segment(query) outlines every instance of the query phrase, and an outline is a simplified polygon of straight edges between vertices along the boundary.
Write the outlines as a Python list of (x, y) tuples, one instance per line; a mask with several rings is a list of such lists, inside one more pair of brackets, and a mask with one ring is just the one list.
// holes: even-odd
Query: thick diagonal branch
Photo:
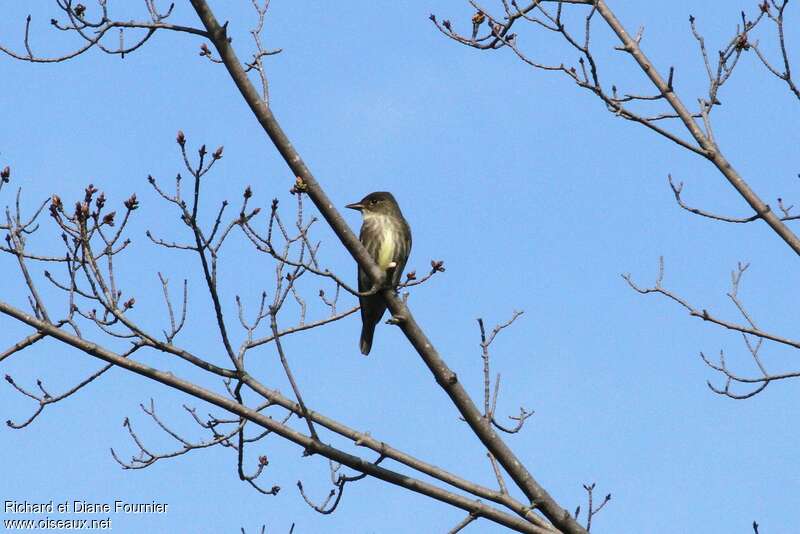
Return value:
[(598, 12), (615, 33), (623, 44), (623, 49), (630, 54), (676, 113), (688, 131), (705, 152), (706, 156), (753, 209), (790, 247), (796, 254), (800, 255), (800, 240), (760, 198), (750, 187), (728, 161), (710, 137), (705, 134), (667, 81), (660, 74), (653, 63), (642, 51), (637, 40), (628, 33), (604, 0), (597, 0), (595, 5)]
[(521, 532), (540, 534), (552, 534), (552, 530), (537, 526), (521, 518), (495, 509), (479, 501), (458, 495), (418, 479), (384, 468), (364, 459), (318, 441), (234, 400), (203, 388), (191, 382), (179, 378), (172, 373), (159, 370), (118, 354), (87, 340), (82, 339), (28, 314), (0, 300), (0, 312), (28, 325), (49, 336), (99, 359), (191, 395), (228, 411), (273, 432), (311, 452), (316, 453), (363, 473), (457, 507)]
[[(398, 319), (397, 323), (412, 345), (432, 372), (437, 382), (444, 389), (475, 434), (495, 457), (526, 496), (558, 529), (569, 533), (582, 533), (586, 530), (538, 484), (522, 463), (505, 443), (494, 431), (458, 380), (456, 374), (448, 367), (422, 329), (416, 322), (408, 306), (388, 288), (382, 293), (393, 316)], [(249, 79), (228, 38), (225, 28), (219, 24), (205, 0), (190, 0), (201, 20), (231, 77), (258, 121), (316, 206), (343, 244), (358, 263), (376, 283), (384, 276), (347, 224), (310, 171)]]

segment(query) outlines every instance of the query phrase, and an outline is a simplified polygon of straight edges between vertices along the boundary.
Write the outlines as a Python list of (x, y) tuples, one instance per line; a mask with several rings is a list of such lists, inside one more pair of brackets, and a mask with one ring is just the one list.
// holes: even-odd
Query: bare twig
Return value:
[[(593, 517), (601, 511), (611, 499), (611, 493), (607, 494), (601, 503), (595, 507), (593, 500), (593, 494), (596, 484), (592, 483), (593, 484), (584, 484), (583, 487), (587, 493), (588, 507), (587, 505), (588, 510), (587, 514), (586, 529), (588, 533), (591, 529)], [(576, 517), (578, 515), (576, 511)]]
[[(738, 296), (742, 277), (750, 265), (740, 263), (732, 274), (731, 291), (727, 294), (747, 324), (739, 324), (718, 318), (705, 309), (694, 308), (687, 300), (664, 288), (663, 284), (664, 272), (663, 258), (659, 259), (659, 270), (654, 286), (647, 288), (637, 285), (628, 273), (622, 276), (635, 291), (644, 294), (660, 294), (679, 304), (692, 316), (741, 334), (746, 347), (758, 369), (760, 376), (754, 377), (741, 376), (728, 368), (723, 351), (720, 351), (719, 363), (712, 362), (702, 351), (700, 355), (706, 365), (723, 375), (725, 379), (725, 385), (720, 388), (707, 381), (709, 388), (716, 393), (735, 399), (747, 399), (763, 391), (770, 382), (792, 378), (800, 377), (800, 372), (769, 373), (761, 359), (760, 352), (764, 341), (771, 341), (795, 348), (800, 348), (800, 341), (779, 336), (760, 329)], [(734, 383), (757, 386), (743, 395), (735, 392), (730, 388)]]

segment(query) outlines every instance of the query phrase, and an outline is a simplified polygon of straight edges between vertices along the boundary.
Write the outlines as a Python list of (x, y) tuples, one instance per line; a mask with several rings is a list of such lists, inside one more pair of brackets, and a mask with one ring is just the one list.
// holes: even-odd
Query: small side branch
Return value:
[[(760, 328), (739, 297), (740, 286), (744, 273), (748, 270), (749, 264), (739, 263), (736, 270), (731, 273), (731, 290), (727, 295), (730, 299), (744, 320), (745, 324), (736, 323), (718, 318), (705, 309), (698, 309), (682, 297), (663, 287), (664, 269), (663, 256), (659, 261), (659, 271), (654, 286), (645, 288), (636, 284), (629, 274), (622, 275), (631, 288), (641, 294), (660, 294), (677, 303), (687, 311), (690, 316), (699, 318), (705, 321), (739, 333), (760, 375), (753, 377), (746, 377), (732, 371), (727, 364), (724, 352), (720, 351), (719, 361), (714, 362), (701, 351), (700, 356), (706, 365), (723, 375), (725, 382), (723, 387), (714, 386), (709, 380), (708, 387), (715, 393), (739, 400), (749, 398), (763, 391), (770, 382), (800, 377), (800, 371), (777, 373), (769, 372), (761, 357), (760, 352), (765, 341), (771, 341), (797, 349), (800, 348), (800, 341), (773, 334)], [(733, 384), (756, 386), (745, 393), (738, 393), (732, 390)]]
[(481, 339), (480, 343), (481, 349), (481, 356), (483, 363), (483, 381), (484, 385), (483, 398), (484, 418), (490, 422), (494, 427), (503, 432), (511, 434), (519, 432), (528, 418), (535, 413), (520, 406), (519, 416), (509, 416), (509, 419), (516, 421), (516, 426), (508, 428), (498, 423), (495, 417), (496, 406), (500, 388), (501, 374), (496, 374), (494, 388), (491, 387), (491, 378), (490, 365), (491, 359), (489, 348), (499, 333), (513, 324), (524, 312), (520, 311), (514, 311), (511, 318), (503, 323), (496, 325), (488, 335), (482, 318), (477, 318)]
[[(611, 501), (611, 493), (607, 494), (599, 505), (595, 505), (593, 492), (597, 484), (593, 483), (591, 484), (584, 484), (583, 487), (587, 494), (588, 503), (587, 508), (588, 510), (586, 524), (586, 531), (591, 532), (592, 522), (593, 518)], [(576, 520), (580, 513), (580, 506), (578, 506), (575, 512)]]
[[(333, 461), (329, 461), (330, 476), (333, 487), (323, 502), (319, 504), (314, 503), (307, 495), (304, 490), (302, 482), (298, 480), (297, 485), (299, 491), (302, 497), (309, 506), (320, 514), (327, 515), (332, 514), (337, 508), (342, 498), (345, 485), (349, 483), (358, 481), (363, 479), (367, 475), (363, 474), (352, 476), (347, 476), (339, 472), (342, 465)], [(382, 462), (385, 457), (381, 456), (372, 464), (377, 466)]]
[(473, 514), (468, 514), (467, 516), (450, 530), (449, 529), (448, 534), (456, 534), (460, 532), (470, 524), (479, 518)]
[(704, 210), (688, 206), (683, 200), (681, 195), (683, 188), (683, 182), (675, 184), (670, 173), (668, 176), (668, 181), (677, 202), (681, 208), (691, 213), (714, 220), (732, 223), (748, 223), (762, 218), (762, 214), (757, 213), (749, 217), (734, 217), (718, 215)]
[[(37, 387), (41, 393), (34, 393), (29, 391), (18, 384), (10, 375), (6, 374), (5, 379), (13, 388), (23, 395), (30, 398), (38, 403), (39, 405), (32, 415), (27, 419), (21, 423), (16, 423), (9, 419), (6, 422), (7, 426), (16, 429), (21, 429), (32, 423), (43, 411), (47, 406), (61, 401), (73, 395), (108, 371), (114, 365), (108, 364), (102, 367), (59, 395), (52, 396), (45, 387), (41, 379), (37, 379)], [(128, 357), (142, 346), (136, 345), (121, 357)]]
[(653, 293), (663, 295), (675, 302), (688, 311), (689, 315), (731, 330), (772, 341), (795, 348), (800, 348), (800, 340), (795, 340), (767, 332), (752, 326), (748, 326), (731, 322), (718, 318), (705, 309), (699, 309), (689, 304), (687, 300), (664, 288), (662, 285), (664, 270), (662, 256), (659, 261), (659, 273), (654, 286), (648, 288), (642, 287), (633, 282), (630, 274), (623, 274), (622, 276), (632, 289), (641, 294), (648, 294)]
[[(38, 56), (32, 51), (30, 28), (32, 18), (29, 14), (26, 18), (23, 45), (26, 53), (19, 53), (4, 45), (0, 45), (0, 51), (15, 59), (35, 63), (55, 63), (70, 60), (92, 49), (96, 48), (109, 55), (117, 55), (123, 58), (128, 54), (140, 48), (159, 30), (172, 31), (197, 35), (203, 37), (208, 37), (207, 32), (202, 29), (165, 22), (172, 13), (172, 7), (165, 13), (159, 13), (150, 2), (146, 2), (150, 20), (132, 21), (110, 20), (106, 1), (97, 2), (100, 9), (94, 19), (89, 18), (86, 7), (81, 4), (73, 5), (71, 0), (64, 2), (56, 2), (63, 13), (65, 21), (60, 21), (54, 18), (49, 21), (54, 30), (75, 34), (83, 41), (82, 45), (63, 55), (50, 57)], [(110, 47), (104, 43), (105, 36), (115, 29), (119, 30), (118, 47)], [(144, 30), (144, 34), (129, 44), (125, 43), (125, 30), (136, 30)]]

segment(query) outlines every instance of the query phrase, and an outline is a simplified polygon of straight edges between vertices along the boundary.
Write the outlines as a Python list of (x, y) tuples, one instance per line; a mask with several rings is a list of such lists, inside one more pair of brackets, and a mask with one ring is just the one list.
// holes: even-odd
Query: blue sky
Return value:
[[(586, 508), (582, 483), (597, 482), (597, 492), (614, 496), (592, 527), (596, 532), (748, 532), (756, 519), (765, 533), (786, 531), (800, 502), (797, 423), (800, 383), (777, 383), (749, 402), (716, 397), (705, 384), (719, 379), (698, 357), (724, 349), (732, 365), (743, 372), (754, 372), (740, 337), (702, 323), (665, 299), (635, 294), (619, 276), (627, 271), (644, 284), (653, 283), (660, 255), (665, 257), (667, 286), (698, 306), (738, 320), (725, 294), (737, 261), (751, 262), (740, 294), (761, 327), (791, 337), (795, 319), (796, 257), (764, 224), (727, 225), (696, 218), (676, 206), (665, 176), (684, 182), (686, 201), (709, 210), (749, 216), (744, 203), (709, 164), (632, 123), (613, 118), (594, 97), (559, 76), (530, 70), (506, 51), (476, 52), (444, 39), (426, 18), (431, 11), (466, 31), (471, 13), (467, 2), (361, 2), (325, 9), (313, 2), (274, 2), (267, 21), (265, 44), (285, 51), (268, 59), (273, 111), (328, 194), (340, 208), (374, 190), (394, 191), (415, 234), (409, 268), (424, 273), (431, 259), (444, 259), (448, 271), (411, 292), (410, 307), (443, 356), (478, 400), (482, 386), (477, 316), (493, 325), (520, 309), (526, 313), (492, 345), (494, 368), (504, 376), (498, 412), (514, 414), (520, 404), (537, 411), (524, 432), (507, 440), (540, 483), (567, 509)], [(290, 216), (292, 177), (223, 70), (198, 56), (200, 38), (160, 32), (142, 50), (122, 60), (93, 52), (61, 65), (29, 65), (2, 57), (0, 166), (12, 166), (12, 186), (23, 188), (23, 206), (32, 206), (55, 192), (70, 206), (92, 182), (118, 205), (134, 191), (142, 202), (129, 231), (134, 245), (119, 265), (123, 287), (138, 300), (132, 317), (158, 332), (166, 320), (156, 271), (191, 285), (189, 325), (179, 342), (199, 352), (219, 351), (194, 257), (154, 248), (143, 235), (148, 227), (171, 239), (185, 237), (185, 227), (145, 182), (149, 173), (165, 184), (182, 168), (174, 133), (182, 128), (191, 147), (225, 145), (225, 153), (205, 188), (206, 216), (226, 197), (236, 203), (248, 184), (263, 207), (277, 196)], [(157, 451), (175, 447), (137, 408), (153, 398), (161, 416), (193, 438), (203, 437), (181, 409), (191, 398), (115, 369), (73, 398), (50, 408), (26, 430), (0, 429), (0, 499), (169, 502), (167, 515), (113, 517), (116, 532), (218, 532), (267, 526), (271, 532), (357, 532), (445, 532), (463, 517), (462, 512), (370, 479), (348, 486), (341, 506), (331, 517), (310, 511), (294, 487), (298, 479), (319, 500), (329, 492), (327, 464), (322, 458), (302, 458), (300, 450), (271, 436), (250, 452), (271, 457), (264, 484), (283, 487), (278, 497), (261, 496), (239, 481), (231, 450), (203, 450), (138, 471), (122, 471), (108, 454), (111, 446), (125, 457), (135, 452), (121, 421), (129, 416), (140, 436)], [(401, 448), (489, 486), (495, 483), (483, 451), (399, 331), (381, 324), (369, 359), (357, 353), (359, 320), (352, 317), (305, 335), (286, 338), (286, 349), (309, 405)], [(749, 54), (722, 93), (714, 127), (722, 150), (766, 202), (797, 197), (797, 100)], [(700, 3), (678, 0), (668, 3), (611, 3), (630, 32), (645, 26), (642, 47), (662, 72), (676, 66), (675, 88), (690, 106), (708, 85), (687, 21), (692, 13), (712, 52), (729, 38), (743, 8), (752, 13), (755, 2)], [(0, 370), (32, 388), (39, 377), (56, 392), (99, 366), (91, 358), (48, 341), (1, 363)], [(273, 289), (273, 264), (238, 237), (229, 242), (220, 275), (231, 318), (235, 293), (253, 307), (262, 289)], [(25, 15), (33, 8), (32, 42), (35, 53), (58, 52), (71, 44), (48, 28), (54, 7), (4, 2), (0, 41), (19, 50)], [(648, 90), (645, 78), (598, 23), (595, 39), (603, 78), (631, 91)], [(246, 31), (255, 21), (249, 2), (213, 3), (219, 19), (228, 20), (240, 58), (251, 49)], [(539, 57), (567, 62), (576, 58), (552, 36), (529, 27), (520, 31), (520, 44)], [(329, 231), (319, 224), (323, 261), (351, 282), (356, 267)], [(25, 294), (12, 257), (0, 257), (4, 299), (24, 308)], [(4, 383), (0, 391), (1, 419), (24, 420), (34, 407)], [(288, 393), (270, 346), (250, 358), (265, 382)], [(768, 345), (765, 360), (774, 371), (798, 368), (793, 353)], [(48, 219), (30, 247), (53, 251), (59, 236)], [(6, 347), (30, 332), (4, 317), (0, 337)], [(155, 353), (141, 359), (190, 378), (203, 378)], [(176, 6), (175, 21), (200, 25), (186, 2)], [(797, 51), (797, 13), (790, 8), (788, 44)], [(129, 3), (119, 18), (142, 17), (141, 5)], [(308, 281), (304, 290), (311, 300), (323, 283)], [(13, 188), (0, 192), (2, 206), (13, 204)], [(45, 291), (53, 308), (64, 310), (58, 294)], [(484, 521), (466, 531), (500, 531)], [(344, 214), (357, 229), (357, 213)]]

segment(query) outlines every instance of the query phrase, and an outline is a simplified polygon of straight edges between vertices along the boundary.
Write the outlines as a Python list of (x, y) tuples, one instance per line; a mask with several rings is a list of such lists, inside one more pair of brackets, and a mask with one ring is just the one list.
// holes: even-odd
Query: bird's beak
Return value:
[(355, 203), (349, 204), (344, 207), (355, 210), (360, 211), (362, 210), (364, 206), (361, 203), (357, 202)]

